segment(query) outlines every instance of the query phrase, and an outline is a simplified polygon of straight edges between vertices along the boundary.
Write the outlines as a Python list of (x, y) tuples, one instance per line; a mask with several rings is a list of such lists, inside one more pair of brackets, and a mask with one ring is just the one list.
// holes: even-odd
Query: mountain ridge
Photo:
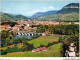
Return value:
[(22, 15), (16, 15), (8, 13), (0, 12), (1, 16), (1, 21), (5, 21), (18, 20), (27, 20), (28, 18)]
[(53, 14), (57, 12), (57, 10), (50, 10), (52, 11), (42, 12), (38, 12), (31, 16), (30, 18), (36, 18), (41, 16), (45, 16)]
[[(46, 20), (50, 21), (49, 20), (60, 22), (69, 22), (67, 21), (71, 22), (76, 21), (74, 22), (79, 22), (79, 3), (71, 3), (65, 6), (60, 10), (58, 11), (54, 14), (46, 16), (41, 16), (37, 18), (35, 18), (36, 20), (43, 21), (48, 21)], [(64, 8), (67, 7), (69, 8)], [(78, 8), (75, 8), (76, 7)]]

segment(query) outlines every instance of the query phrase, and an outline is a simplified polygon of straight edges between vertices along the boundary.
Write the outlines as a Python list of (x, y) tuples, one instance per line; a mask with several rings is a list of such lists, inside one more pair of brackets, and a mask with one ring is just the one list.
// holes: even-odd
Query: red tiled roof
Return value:
[(10, 26), (8, 25), (0, 25), (1, 26)]
[(41, 48), (37, 48), (38, 51), (42, 51), (44, 49)]
[(18, 28), (20, 28), (20, 26), (15, 26)]
[(43, 50), (43, 48), (39, 48), (42, 50)]
[(15, 54), (13, 53), (6, 53), (9, 54)]
[(10, 30), (12, 28), (5, 28)]
[(42, 48), (32, 49), (36, 52), (41, 51), (47, 48), (45, 47), (40, 47)]
[(18, 25), (20, 24), (16, 24), (14, 25)]
[(43, 50), (47, 48), (46, 47), (42, 47)]
[(35, 51), (37, 51), (37, 49), (32, 49)]

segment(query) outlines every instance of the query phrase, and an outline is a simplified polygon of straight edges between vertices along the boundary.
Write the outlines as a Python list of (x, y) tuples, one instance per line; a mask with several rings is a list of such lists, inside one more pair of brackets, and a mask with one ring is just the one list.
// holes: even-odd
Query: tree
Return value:
[(10, 38), (6, 38), (5, 43), (6, 47), (7, 46), (11, 44)]
[(22, 29), (24, 29), (24, 26), (21, 26)]
[(10, 42), (9, 45), (8, 43), (10, 39), (10, 32), (8, 31), (4, 31), (4, 29), (1, 33), (1, 43), (2, 41), (1, 46), (5, 46), (5, 42), (7, 47), (8, 44), (9, 46)]
[(33, 47), (34, 49), (33, 44), (30, 44), (26, 42), (22, 45), (25, 45), (21, 48), (19, 49), (22, 51), (29, 51), (33, 49)]

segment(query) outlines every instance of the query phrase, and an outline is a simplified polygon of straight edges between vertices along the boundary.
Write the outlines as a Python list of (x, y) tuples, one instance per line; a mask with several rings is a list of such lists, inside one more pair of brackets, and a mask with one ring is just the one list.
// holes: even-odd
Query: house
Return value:
[(24, 26), (24, 29), (28, 29), (29, 27), (28, 26)]
[(46, 47), (42, 47), (43, 51), (47, 51), (47, 48)]
[(72, 24), (72, 22), (59, 22), (60, 25), (68, 25)]
[(44, 49), (41, 48), (37, 48), (37, 51), (40, 52)]
[(73, 22), (73, 24), (79, 24), (80, 26), (80, 22)]
[(32, 52), (40, 52), (47, 51), (47, 48), (45, 47), (41, 47), (39, 48), (33, 49)]
[(11, 30), (12, 28), (8, 25), (0, 25), (0, 32), (3, 30)]
[(15, 24), (15, 26), (11, 28), (15, 31), (19, 31), (21, 26), (20, 24)]
[(37, 52), (37, 49), (33, 49), (32, 52)]
[(43, 33), (42, 32), (42, 36), (45, 36), (47, 34)]
[(11, 30), (13, 28), (6, 28), (8, 27), (4, 28), (7, 30)]
[(21, 25), (19, 24), (15, 24), (15, 27), (21, 27)]
[(30, 24), (27, 24), (27, 27), (30, 27)]
[(15, 26), (11, 28), (15, 31), (19, 31), (20, 29), (19, 28), (21, 27), (17, 27)]

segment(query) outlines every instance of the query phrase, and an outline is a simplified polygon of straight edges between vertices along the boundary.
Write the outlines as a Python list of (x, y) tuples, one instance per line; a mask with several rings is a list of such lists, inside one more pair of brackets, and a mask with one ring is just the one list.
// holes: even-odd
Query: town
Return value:
[(30, 26), (35, 25), (65, 25), (76, 24), (80, 24), (77, 22), (58, 22), (46, 21), (30, 21), (18, 20), (19, 21), (14, 21), (14, 22), (18, 23), (14, 25), (16, 26), (12, 27), (9, 25), (0, 25), (1, 29), (0, 28), (0, 32), (3, 30), (7, 30), (16, 31), (20, 31), (24, 30), (22, 31), (29, 30), (36, 30), (36, 27), (33, 28)]
[[(29, 21), (19, 20), (17, 21), (9, 22), (9, 23), (13, 24), (11, 23), (15, 23), (14, 26), (9, 24), (5, 24), (8, 23), (8, 22), (9, 21), (5, 22), (0, 23), (3, 25), (0, 25), (1, 29), (0, 32), (2, 35), (1, 35), (3, 40), (1, 41), (3, 42), (2, 45), (3, 46), (0, 50), (2, 51), (2, 55), (8, 54), (7, 55), (18, 53), (21, 51), (23, 52), (23, 51), (27, 51), (28, 50), (32, 52), (48, 52), (49, 50), (55, 52), (53, 49), (53, 48), (47, 46), (51, 46), (54, 45), (52, 46), (59, 44), (61, 47), (63, 42), (64, 43), (62, 48), (60, 47), (62, 50), (59, 51), (64, 51), (64, 53), (61, 53), (63, 54), (59, 56), (64, 56), (68, 57), (77, 56), (77, 48), (73, 42), (68, 42), (68, 38), (69, 40), (74, 37), (76, 37), (72, 35), (75, 34), (71, 31), (67, 32), (67, 30), (68, 28), (68, 30), (72, 30), (73, 28), (73, 30), (79, 27), (76, 26), (80, 24), (77, 22), (60, 22), (44, 21)], [(11, 49), (11, 52), (12, 50), (11, 48), (15, 49), (14, 48), (18, 46), (21, 46), (21, 48), (16, 49), (19, 51), (12, 52), (10, 53), (5, 50)], [(5, 33), (7, 33), (11, 36), (7, 37), (7, 34), (6, 36)], [(65, 41), (66, 42), (67, 41), (69, 45), (66, 45)], [(25, 47), (26, 45), (27, 43), (29, 46)], [(3, 33), (5, 36), (5, 38), (3, 37)], [(64, 33), (63, 30), (66, 31)], [(63, 46), (67, 46), (67, 48), (65, 47)], [(26, 50), (26, 47), (27, 48), (29, 49)], [(71, 38), (69, 37), (70, 35), (71, 37)], [(7, 44), (7, 45), (5, 44), (6, 42)], [(34, 44), (32, 45), (29, 44)], [(30, 46), (31, 47), (29, 48), (28, 47), (29, 47)], [(65, 30), (63, 29), (66, 29), (66, 30)], [(77, 36), (76, 38), (78, 38)], [(11, 44), (10, 42), (11, 40)], [(76, 35), (76, 32), (75, 33)], [(76, 42), (77, 44), (77, 41)], [(36, 44), (38, 45), (35, 45)], [(72, 44), (74, 45), (71, 45)]]

